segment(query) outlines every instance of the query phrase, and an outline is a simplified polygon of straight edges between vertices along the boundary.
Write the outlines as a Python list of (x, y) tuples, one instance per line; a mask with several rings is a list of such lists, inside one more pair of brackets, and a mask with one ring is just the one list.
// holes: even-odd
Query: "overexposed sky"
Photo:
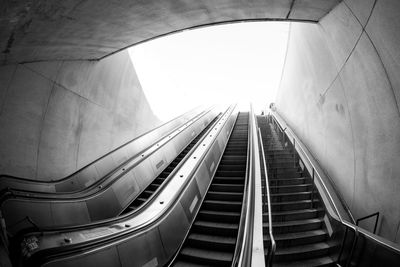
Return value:
[(129, 52), (145, 94), (156, 116), (165, 121), (177, 116), (196, 106), (204, 104), (245, 103), (252, 102), (256, 113), (275, 99), (276, 91), (279, 85), (286, 49), (289, 23), (284, 22), (245, 22), (200, 28), (166, 36), (130, 48)]

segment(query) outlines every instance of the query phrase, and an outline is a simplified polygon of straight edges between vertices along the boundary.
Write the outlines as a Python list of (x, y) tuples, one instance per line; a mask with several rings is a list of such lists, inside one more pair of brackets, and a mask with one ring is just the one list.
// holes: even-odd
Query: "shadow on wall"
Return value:
[[(341, 3), (317, 25), (292, 23), (290, 33), (287, 55), (282, 80), (276, 102), (279, 112), (313, 153), (333, 180), (351, 209), (356, 219), (379, 211), (382, 217), (378, 234), (392, 241), (400, 243), (400, 210), (398, 206), (400, 199), (398, 192), (400, 188), (400, 117), (399, 113), (400, 93), (400, 50), (400, 37), (399, 24), (400, 2), (395, 0), (385, 1), (354, 1), (349, 0)], [(367, 224), (367, 229), (372, 230), (371, 225)]]
[(0, 66), (0, 173), (32, 179), (49, 180), (56, 180), (64, 177), (131, 139), (161, 124), (160, 120), (154, 115), (146, 99), (127, 51), (123, 51), (100, 61), (65, 61), (45, 62)]

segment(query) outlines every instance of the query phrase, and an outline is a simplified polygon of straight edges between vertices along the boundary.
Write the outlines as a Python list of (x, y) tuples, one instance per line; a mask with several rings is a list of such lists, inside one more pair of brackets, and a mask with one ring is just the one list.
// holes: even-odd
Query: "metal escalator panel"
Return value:
[(196, 264), (212, 266), (230, 266), (232, 263), (238, 231), (243, 198), (246, 169), (248, 138), (248, 129), (249, 113), (239, 113), (237, 120), (220, 162), (201, 207), (186, 239), (173, 265), (174, 266), (188, 266)]
[[(278, 134), (272, 125), (268, 123), (264, 117), (259, 116), (257, 119), (260, 130), (261, 130), (268, 171), (268, 177), (271, 195), (272, 219), (274, 237), (277, 245), (273, 266), (335, 266), (334, 261), (329, 255), (329, 250), (335, 245), (327, 242), (329, 235), (323, 219), (325, 212), (324, 208), (320, 202), (320, 198), (318, 193), (312, 185), (311, 177), (305, 172), (301, 168), (296, 160), (296, 152), (282, 142)], [(267, 232), (269, 228), (268, 219), (268, 211), (263, 211), (264, 225), (264, 232)], [(269, 236), (264, 235), (264, 243), (269, 242)], [(265, 179), (264, 174), (261, 179)], [(265, 253), (267, 257), (267, 250)]]
[(142, 206), (145, 203), (158, 191), (162, 184), (166, 181), (169, 176), (179, 164), (192, 149), (207, 132), (214, 123), (220, 116), (217, 116), (198, 134), (182, 152), (165, 168), (139, 196), (134, 200), (130, 204), (121, 214), (124, 214), (135, 210)]

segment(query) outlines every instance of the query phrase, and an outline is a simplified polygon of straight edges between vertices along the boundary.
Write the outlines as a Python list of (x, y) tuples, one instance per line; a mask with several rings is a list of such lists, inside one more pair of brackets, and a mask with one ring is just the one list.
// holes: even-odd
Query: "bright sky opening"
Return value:
[(242, 105), (252, 102), (254, 111), (258, 113), (274, 100), (279, 85), (286, 51), (289, 23), (283, 22), (245, 22), (201, 28), (182, 32), (153, 40), (133, 47), (129, 49), (130, 55), (145, 94), (156, 116), (165, 121), (177, 116), (197, 106), (201, 105), (238, 103)]

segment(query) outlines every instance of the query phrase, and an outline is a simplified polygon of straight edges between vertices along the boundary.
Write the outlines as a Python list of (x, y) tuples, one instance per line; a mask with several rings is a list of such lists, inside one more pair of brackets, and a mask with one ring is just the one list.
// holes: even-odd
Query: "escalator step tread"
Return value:
[[(282, 202), (284, 201), (278, 202), (272, 202), (271, 205), (278, 205), (276, 206), (282, 205), (299, 204), (306, 204), (310, 203), (310, 205), (312, 201), (310, 200), (299, 200), (295, 201), (286, 201)], [(314, 203), (318, 203), (319, 201), (318, 199), (314, 199)]]
[(193, 233), (189, 235), (189, 239), (196, 240), (198, 240), (213, 243), (234, 244), (232, 245), (234, 245), (236, 241), (236, 238), (224, 236), (212, 235), (208, 235), (196, 233)]
[(213, 204), (230, 205), (241, 205), (242, 203), (238, 201), (221, 200), (210, 200), (206, 199), (204, 202), (204, 203)]
[(204, 221), (198, 220), (194, 222), (194, 225), (198, 226), (209, 227), (215, 228), (232, 229), (238, 229), (238, 224), (232, 223), (216, 222)]
[[(320, 208), (318, 209), (302, 209), (296, 210), (284, 211), (280, 211), (272, 212), (272, 215), (286, 215), (301, 214), (311, 212), (316, 212), (325, 210), (321, 208)], [(269, 213), (263, 213), (267, 215)]]
[(208, 265), (197, 264), (187, 261), (181, 260), (183, 259), (179, 259), (175, 261), (173, 265), (175, 267), (203, 267)]
[(298, 246), (288, 247), (282, 248), (276, 251), (276, 256), (281, 256), (293, 254), (298, 254), (315, 251), (328, 249), (331, 247), (325, 242), (318, 242), (320, 243), (316, 243)]
[[(274, 234), (274, 238), (277, 242), (281, 241), (298, 239), (303, 238), (317, 236), (326, 235), (328, 234), (327, 230), (317, 229), (319, 230), (304, 231), (300, 232), (286, 233), (278, 233)], [(269, 240), (269, 235), (265, 235), (267, 236), (264, 236), (264, 240)]]
[[(308, 224), (319, 223), (323, 222), (323, 218), (313, 218), (311, 219), (296, 220), (277, 222), (272, 222), (273, 228), (279, 227), (282, 227), (298, 225), (303, 225)], [(269, 223), (266, 222), (262, 224), (264, 227), (268, 227)]]
[(187, 256), (197, 258), (201, 258), (206, 259), (210, 261), (215, 261), (216, 263), (221, 262), (231, 262), (232, 260), (233, 254), (225, 251), (217, 251), (202, 249), (190, 247), (186, 247), (182, 249), (181, 254)]
[(276, 267), (321, 267), (336, 266), (334, 261), (331, 257), (327, 256), (323, 257), (321, 257), (310, 259), (299, 261), (286, 262), (282, 262), (274, 263), (273, 266)]
[(226, 211), (221, 211), (205, 210), (200, 210), (200, 214), (210, 215), (214, 215), (231, 216), (240, 216), (240, 212)]

